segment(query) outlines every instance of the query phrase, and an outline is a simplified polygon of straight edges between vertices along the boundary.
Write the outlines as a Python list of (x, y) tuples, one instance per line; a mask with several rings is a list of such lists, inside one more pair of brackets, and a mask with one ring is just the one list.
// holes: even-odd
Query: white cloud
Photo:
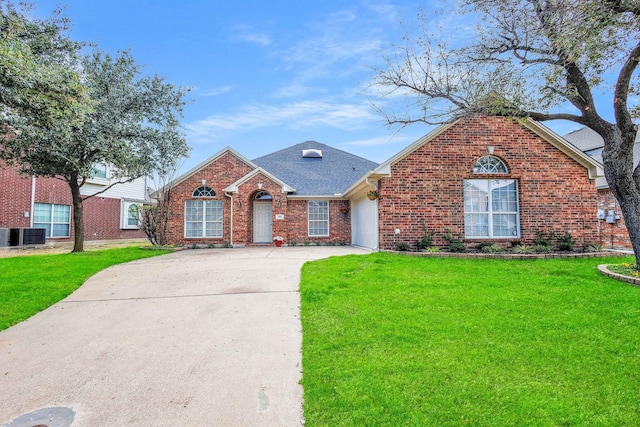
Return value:
[(247, 132), (261, 128), (298, 129), (311, 128), (317, 126), (338, 128), (347, 131), (367, 128), (376, 118), (368, 104), (333, 103), (325, 100), (309, 100), (280, 105), (252, 104), (246, 106), (234, 113), (213, 115), (186, 126), (190, 139), (195, 142), (215, 139), (224, 132)]
[(233, 28), (234, 33), (233, 36), (233, 40), (240, 42), (244, 42), (253, 44), (257, 44), (261, 46), (267, 46), (272, 43), (272, 39), (267, 33), (256, 31), (249, 27), (244, 25), (240, 25)]
[(381, 45), (382, 28), (375, 25), (375, 19), (369, 14), (363, 14), (361, 10), (351, 9), (344, 9), (326, 15), (307, 27), (308, 31), (289, 48), (275, 53), (282, 64), (283, 68), (293, 74), (295, 82), (300, 83), (310, 82), (319, 79), (337, 79), (355, 74), (364, 71), (366, 66), (379, 59), (379, 53)]
[(224, 85), (226, 86), (222, 86), (210, 89), (199, 93), (200, 96), (209, 97), (221, 95), (230, 92), (235, 87), (231, 85)]

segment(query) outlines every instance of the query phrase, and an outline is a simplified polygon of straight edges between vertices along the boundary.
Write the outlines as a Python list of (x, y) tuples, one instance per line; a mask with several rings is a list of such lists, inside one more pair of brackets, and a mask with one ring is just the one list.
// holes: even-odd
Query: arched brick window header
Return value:
[(505, 163), (500, 159), (494, 156), (483, 156), (477, 160), (475, 164), (473, 169), (473, 173), (480, 174), (508, 174), (509, 172), (507, 167)]
[(192, 197), (215, 197), (216, 195), (215, 191), (210, 187), (208, 186), (203, 185), (195, 189), (192, 194)]

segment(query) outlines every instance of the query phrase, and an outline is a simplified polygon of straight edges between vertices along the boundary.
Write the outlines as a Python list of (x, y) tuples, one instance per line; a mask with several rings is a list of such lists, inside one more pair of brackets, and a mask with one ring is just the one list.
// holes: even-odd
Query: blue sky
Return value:
[[(308, 140), (314, 140), (377, 162), (384, 161), (429, 131), (425, 125), (415, 125), (402, 130), (388, 128), (370, 106), (364, 89), (372, 74), (372, 68), (382, 66), (383, 53), (392, 43), (401, 41), (403, 29), (400, 22), (412, 21), (417, 14), (419, 4), (428, 10), (430, 1), (379, 0), (348, 1), (240, 0), (184, 0), (179, 2), (160, 0), (65, 0), (36, 0), (36, 13), (47, 17), (58, 4), (66, 6), (65, 15), (72, 20), (71, 39), (96, 43), (99, 49), (109, 52), (129, 49), (147, 74), (164, 75), (170, 83), (192, 88), (183, 122), (192, 151), (180, 170), (186, 171), (226, 146), (230, 146), (250, 159)], [(562, 134), (580, 126), (566, 124), (557, 126), (549, 126)]]

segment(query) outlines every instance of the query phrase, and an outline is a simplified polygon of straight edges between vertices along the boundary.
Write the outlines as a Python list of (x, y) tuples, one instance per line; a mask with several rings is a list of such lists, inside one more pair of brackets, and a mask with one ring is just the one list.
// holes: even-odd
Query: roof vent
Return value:
[(302, 153), (303, 158), (322, 158), (322, 151), (319, 149), (304, 149), (303, 148)]

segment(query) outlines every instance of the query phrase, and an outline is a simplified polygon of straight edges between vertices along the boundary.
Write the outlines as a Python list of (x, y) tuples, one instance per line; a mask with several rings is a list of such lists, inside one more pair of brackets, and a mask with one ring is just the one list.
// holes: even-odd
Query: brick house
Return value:
[[(70, 190), (66, 182), (53, 178), (38, 178), (18, 174), (18, 168), (0, 164), (0, 228), (46, 228), (46, 240), (73, 240), (73, 210)], [(137, 229), (137, 212), (132, 206), (149, 202), (145, 177), (129, 183), (118, 184), (100, 195), (87, 199), (84, 203), (85, 240), (97, 240), (139, 238), (145, 238), (144, 234)], [(88, 180), (81, 189), (81, 194), (88, 195), (97, 193), (113, 182), (109, 174), (109, 167), (99, 165), (96, 169), (96, 176)], [(5, 246), (7, 242), (0, 242), (0, 246)]]
[[(276, 235), (282, 237), (285, 244), (326, 243), (348, 243), (374, 249), (394, 249), (397, 243), (404, 242), (413, 246), (423, 235), (422, 222), (428, 229), (437, 231), (435, 244), (444, 245), (442, 238), (443, 227), (449, 227), (453, 234), (461, 233), (467, 245), (492, 240), (505, 246), (512, 242), (532, 244), (538, 230), (553, 231), (557, 234), (571, 233), (580, 244), (598, 242), (597, 195), (594, 180), (602, 174), (601, 165), (547, 128), (532, 120), (520, 121), (499, 117), (472, 116), (441, 126), (380, 165), (316, 142), (305, 142), (251, 161), (227, 147), (173, 182), (170, 193), (169, 242), (187, 245), (229, 244), (240, 245), (270, 243)], [(371, 201), (365, 193), (376, 189), (380, 198)]]
[(172, 244), (197, 245), (237, 245), (272, 244), (275, 237), (282, 237), (284, 244), (351, 244), (350, 202), (341, 192), (378, 164), (314, 141), (307, 141), (251, 161), (229, 147), (222, 150), (176, 179), (165, 188), (165, 194), (169, 194), (169, 214), (167, 240)]
[[(597, 209), (598, 226), (599, 240), (604, 244), (611, 247), (623, 247), (627, 248), (631, 247), (630, 237), (625, 226), (624, 219), (619, 204), (610, 189), (605, 177), (602, 176), (595, 179), (595, 184), (598, 194)], [(601, 136), (589, 128), (585, 127), (565, 135), (563, 138), (570, 142), (586, 154), (590, 156), (600, 163), (602, 163), (602, 151), (604, 146), (604, 142)], [(640, 132), (636, 137), (636, 139), (633, 151), (634, 163), (637, 166), (640, 160)]]
[[(477, 115), (464, 118), (439, 127), (379, 166), (354, 184), (345, 194), (352, 202), (355, 243), (384, 250), (393, 249), (401, 242), (413, 245), (423, 237), (422, 224), (437, 232), (433, 243), (441, 246), (447, 244), (442, 238), (443, 227), (448, 227), (454, 236), (460, 234), (467, 245), (490, 241), (506, 247), (512, 242), (532, 244), (538, 230), (553, 231), (557, 234), (570, 233), (581, 244), (598, 242), (598, 223), (596, 217), (597, 193), (593, 180), (602, 174), (601, 165), (547, 128), (532, 120), (519, 121), (502, 117), (489, 117)], [(376, 210), (361, 195), (366, 189), (376, 187), (380, 195)], [(375, 224), (368, 219), (375, 214)]]

